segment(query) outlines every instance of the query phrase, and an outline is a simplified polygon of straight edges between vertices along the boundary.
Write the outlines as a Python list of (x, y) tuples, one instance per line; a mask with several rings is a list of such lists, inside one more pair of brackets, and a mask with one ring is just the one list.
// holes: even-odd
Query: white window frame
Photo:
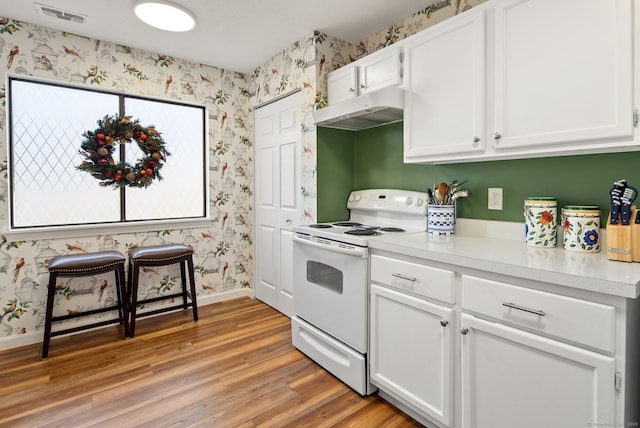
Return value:
[[(211, 225), (210, 213), (209, 184), (209, 147), (208, 112), (207, 105), (134, 94), (129, 94), (123, 91), (112, 91), (94, 88), (89, 86), (12, 74), (7, 74), (6, 86), (7, 90), (7, 101), (6, 105), (7, 121), (6, 133), (8, 187), (7, 192), (7, 219), (2, 228), (2, 233), (9, 241), (84, 236), (107, 233), (127, 233), (151, 231), (156, 231), (165, 229), (206, 227)], [(70, 225), (41, 226), (29, 227), (13, 227), (12, 221), (13, 205), (12, 164), (13, 132), (12, 127), (11, 82), (15, 80), (55, 86), (65, 88), (109, 94), (119, 97), (122, 111), (124, 98), (137, 99), (151, 102), (155, 101), (166, 104), (183, 105), (202, 109), (203, 137), (202, 157), (203, 163), (202, 185), (203, 191), (203, 215), (185, 218), (158, 218), (154, 220), (147, 220), (121, 221), (105, 223), (89, 223)], [(125, 191), (121, 196), (126, 202)]]

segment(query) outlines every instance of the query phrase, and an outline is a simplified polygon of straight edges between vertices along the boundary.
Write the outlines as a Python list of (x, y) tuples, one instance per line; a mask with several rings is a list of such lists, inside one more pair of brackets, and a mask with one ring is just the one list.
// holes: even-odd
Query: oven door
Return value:
[(301, 234), (293, 235), (294, 244), (293, 269), (294, 312), (297, 316), (363, 354), (367, 353), (367, 304), (368, 300), (367, 283), (368, 248), (360, 247), (312, 237)]

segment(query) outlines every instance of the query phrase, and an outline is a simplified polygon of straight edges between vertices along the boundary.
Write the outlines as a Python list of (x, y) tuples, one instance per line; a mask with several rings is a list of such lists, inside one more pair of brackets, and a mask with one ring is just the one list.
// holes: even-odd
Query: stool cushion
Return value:
[(149, 246), (132, 248), (128, 251), (129, 257), (132, 261), (161, 261), (165, 260), (169, 261), (173, 259), (184, 257), (193, 253), (193, 249), (187, 245), (181, 244), (166, 244), (164, 245)]
[(74, 272), (89, 271), (106, 267), (110, 265), (115, 265), (126, 262), (125, 256), (121, 253), (117, 251), (104, 251), (98, 252), (57, 256), (49, 260), (48, 266), (49, 272)]

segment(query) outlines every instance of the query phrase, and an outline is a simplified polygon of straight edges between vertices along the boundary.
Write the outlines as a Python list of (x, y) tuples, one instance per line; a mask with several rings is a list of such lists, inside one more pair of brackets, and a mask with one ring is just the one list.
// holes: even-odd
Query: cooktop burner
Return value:
[(368, 236), (379, 235), (379, 231), (378, 233), (377, 230), (373, 229), (354, 229), (343, 232), (346, 233), (344, 234), (363, 236), (364, 235)]
[(382, 227), (378, 230), (385, 232), (405, 232), (405, 230), (401, 228), (395, 227)]
[(323, 229), (328, 228), (332, 228), (332, 225), (326, 224), (310, 224), (309, 227), (314, 228)]
[(335, 226), (344, 227), (349, 227), (360, 226), (363, 224), (356, 222), (337, 222), (332, 224)]

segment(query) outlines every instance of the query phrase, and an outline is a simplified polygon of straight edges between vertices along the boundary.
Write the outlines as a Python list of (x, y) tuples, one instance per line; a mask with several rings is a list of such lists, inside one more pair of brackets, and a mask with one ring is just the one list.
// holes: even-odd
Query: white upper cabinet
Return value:
[(404, 138), (406, 162), (454, 162), (611, 152), (638, 149), (634, 140), (633, 19), (632, 0), (603, 1), (598, 0), (497, 0), (491, 1), (406, 39), (407, 96), (405, 100), (405, 125)]
[(341, 68), (329, 73), (327, 77), (328, 97), (329, 104), (335, 104), (341, 101), (354, 97), (358, 95), (357, 87), (358, 83), (358, 79), (357, 68), (353, 62)]
[(406, 162), (421, 161), (432, 156), (465, 153), (484, 153), (485, 143), (485, 12), (472, 10), (405, 41), (405, 70), (404, 155)]
[(329, 73), (327, 78), (328, 94), (328, 103), (332, 105), (344, 100), (351, 98), (389, 86), (399, 85), (402, 81), (402, 52), (401, 43), (396, 43)]
[(395, 44), (367, 56), (358, 61), (358, 84), (359, 94), (370, 92), (389, 86), (399, 85), (402, 81), (402, 51), (400, 45)]
[(559, 152), (619, 145), (618, 139), (630, 139), (633, 135), (632, 32), (631, 0), (604, 1), (600, 0), (508, 0), (495, 4), (495, 134), (495, 150), (521, 150), (536, 152)]

